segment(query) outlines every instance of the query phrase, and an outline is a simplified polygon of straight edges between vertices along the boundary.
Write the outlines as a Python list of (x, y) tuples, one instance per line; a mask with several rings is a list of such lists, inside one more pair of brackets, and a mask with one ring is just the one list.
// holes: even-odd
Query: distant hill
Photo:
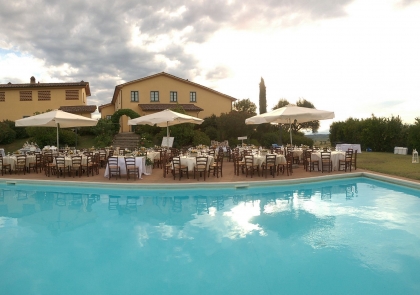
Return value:
[(312, 139), (312, 140), (317, 141), (329, 141), (329, 134), (325, 133), (317, 133), (315, 134), (306, 134), (305, 136)]

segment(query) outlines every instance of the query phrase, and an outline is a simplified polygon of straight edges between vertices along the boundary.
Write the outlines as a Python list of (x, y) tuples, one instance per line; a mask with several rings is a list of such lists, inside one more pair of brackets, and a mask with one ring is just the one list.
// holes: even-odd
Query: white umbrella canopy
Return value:
[(128, 120), (128, 125), (152, 125), (150, 126), (156, 125), (159, 127), (167, 127), (167, 138), (169, 138), (169, 126), (185, 123), (202, 124), (203, 120), (195, 117), (179, 113), (167, 109), (162, 111), (140, 117), (134, 119)]
[[(314, 109), (312, 108), (301, 107), (294, 105), (289, 104), (287, 106), (262, 114), (251, 117), (245, 120), (245, 124), (257, 124), (268, 123), (277, 124), (281, 123), (290, 124), (295, 121), (298, 123), (301, 123), (318, 120), (333, 119), (335, 116), (334, 112)], [(290, 133), (291, 145), (292, 141), (291, 129)]]
[(15, 122), (15, 127), (57, 127), (57, 149), (59, 147), (58, 125), (62, 128), (92, 126), (96, 126), (98, 122), (97, 120), (66, 112), (59, 110), (55, 110), (48, 112), (17, 120)]

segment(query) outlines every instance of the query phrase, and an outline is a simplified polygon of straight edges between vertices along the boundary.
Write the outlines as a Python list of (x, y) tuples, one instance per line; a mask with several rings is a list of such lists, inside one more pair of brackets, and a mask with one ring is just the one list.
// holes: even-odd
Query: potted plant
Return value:
[(149, 175), (153, 174), (152, 173), (153, 164), (154, 164), (152, 160), (148, 157), (146, 155), (145, 159), (146, 173), (144, 174)]

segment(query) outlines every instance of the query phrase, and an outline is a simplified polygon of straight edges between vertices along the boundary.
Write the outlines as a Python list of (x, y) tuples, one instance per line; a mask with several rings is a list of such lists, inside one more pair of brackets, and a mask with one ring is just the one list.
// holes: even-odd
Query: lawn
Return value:
[(390, 153), (370, 152), (364, 152), (357, 155), (357, 168), (359, 168), (391, 175), (399, 176), (411, 179), (420, 180), (420, 164), (412, 164), (412, 155), (403, 155)]

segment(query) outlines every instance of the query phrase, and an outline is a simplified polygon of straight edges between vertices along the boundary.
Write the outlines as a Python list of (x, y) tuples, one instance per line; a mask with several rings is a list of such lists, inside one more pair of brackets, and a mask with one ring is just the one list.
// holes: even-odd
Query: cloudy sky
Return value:
[(249, 98), (258, 105), (260, 78), (264, 78), (267, 89), (267, 103), (270, 110), (282, 97), (293, 103), (303, 97), (314, 104), (316, 108), (335, 111), (336, 119), (322, 122), (320, 131), (327, 131), (332, 121), (343, 121), (349, 117), (366, 118), (373, 114), (384, 117), (399, 116), (407, 123), (413, 123), (418, 114), (420, 91), (420, 0), (221, 0), (170, 0), (122, 0), (118, 1), (100, 0), (83, 1), (79, 0), (62, 1), (46, 0), (0, 0), (0, 83), (28, 83), (32, 74), (39, 82), (89, 81), (92, 94), (87, 103), (98, 105), (109, 103), (116, 85), (163, 71), (201, 84), (240, 99)]

